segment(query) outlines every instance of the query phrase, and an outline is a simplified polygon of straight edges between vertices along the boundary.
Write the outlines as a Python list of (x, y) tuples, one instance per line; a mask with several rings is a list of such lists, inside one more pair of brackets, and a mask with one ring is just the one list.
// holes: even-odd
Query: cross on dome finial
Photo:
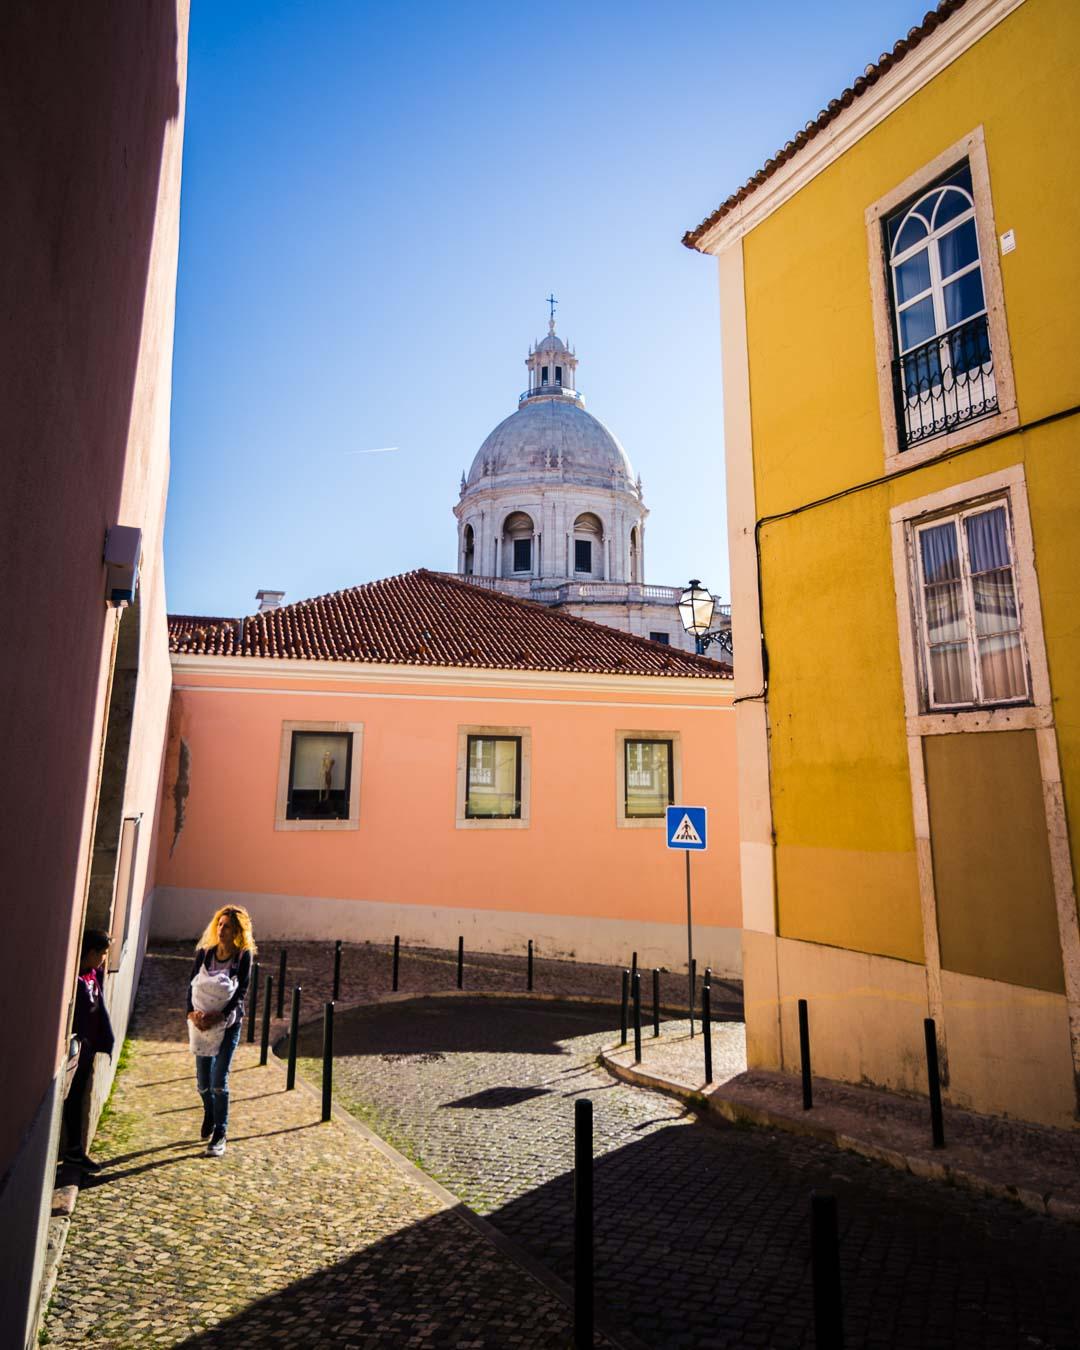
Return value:
[(546, 300), (550, 307), (549, 333), (554, 334), (555, 328), (555, 320), (554, 316), (556, 307), (558, 303), (552, 292)]

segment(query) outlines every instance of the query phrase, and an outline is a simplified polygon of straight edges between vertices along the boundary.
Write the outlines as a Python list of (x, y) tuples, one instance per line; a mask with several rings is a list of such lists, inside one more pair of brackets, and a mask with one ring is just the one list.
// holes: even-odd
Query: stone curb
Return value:
[[(440, 1202), (445, 1209), (452, 1212), (568, 1308), (572, 1319), (574, 1306), (573, 1289), (513, 1240), (505, 1236), (489, 1221), (474, 1211), (440, 1183), (424, 1172), (369, 1127), (355, 1117), (335, 1099), (331, 1103), (332, 1118), (364, 1139), (416, 1185)], [(615, 1350), (648, 1350), (647, 1346), (631, 1333), (624, 1330), (616, 1333), (605, 1316), (595, 1315), (594, 1328)], [(339, 1007), (344, 1011), (371, 1006), (375, 1003), (414, 1001), (435, 998), (457, 998), (471, 992), (454, 990), (441, 993), (402, 996), (401, 992), (381, 996), (373, 1003), (335, 1004), (335, 1015)], [(295, 1086), (321, 1104), (321, 1090), (298, 1073)], [(284, 1078), (287, 1066), (277, 1054), (277, 1047), (289, 1038), (287, 1033), (272, 1044), (274, 1053), (268, 1060)], [(300, 1030), (319, 1023), (321, 1014), (299, 1021)], [(521, 997), (516, 994), (473, 994), (473, 997)], [(572, 1000), (580, 1002), (598, 1002), (584, 995)], [(556, 1000), (555, 995), (525, 995)]]
[(1036, 1213), (1080, 1224), (1080, 1203), (1012, 1184), (999, 1182), (967, 1168), (936, 1159), (892, 1149), (824, 1125), (742, 1102), (732, 1096), (725, 1096), (721, 1086), (709, 1094), (620, 1063), (614, 1056), (624, 1047), (616, 1046), (600, 1052), (597, 1062), (616, 1079), (675, 1097), (706, 1117), (715, 1114), (730, 1123), (777, 1129), (816, 1140), (925, 1179), (957, 1185), (974, 1192), (1020, 1204)]

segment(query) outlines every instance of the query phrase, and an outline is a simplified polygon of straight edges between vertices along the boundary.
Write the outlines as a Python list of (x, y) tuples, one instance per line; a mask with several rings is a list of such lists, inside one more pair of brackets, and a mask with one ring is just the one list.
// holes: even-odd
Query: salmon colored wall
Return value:
[[(680, 731), (684, 801), (710, 807), (710, 848), (694, 859), (696, 923), (736, 928), (740, 925), (734, 724), (730, 687), (695, 690), (681, 697), (641, 694), (501, 688), (383, 685), (314, 695), (308, 679), (276, 692), (223, 692), (222, 684), (251, 685), (247, 662), (238, 675), (204, 677), (174, 671), (174, 740), (181, 735), (190, 749), (190, 782), (185, 824), (171, 856), (175, 746), (165, 775), (158, 886), (359, 899), (383, 902), (685, 923), (683, 860), (664, 846), (663, 828), (619, 828), (616, 823), (616, 733), (620, 730)], [(274, 831), (282, 721), (362, 721), (364, 729), (358, 830), (352, 831)], [(454, 823), (459, 725), (528, 726), (532, 732), (531, 823), (524, 829), (458, 829)], [(192, 689), (198, 683), (215, 685), (214, 693)]]

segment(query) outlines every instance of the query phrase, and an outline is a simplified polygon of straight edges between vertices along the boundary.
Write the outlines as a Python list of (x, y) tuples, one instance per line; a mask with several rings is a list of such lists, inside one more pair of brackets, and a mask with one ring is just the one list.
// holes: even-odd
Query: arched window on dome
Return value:
[(533, 520), (526, 512), (513, 512), (506, 520), (503, 529), (503, 576), (512, 576), (532, 575), (534, 558), (534, 536), (535, 530)]
[(462, 571), (464, 575), (472, 575), (474, 571), (475, 553), (475, 539), (472, 524), (466, 524), (463, 531), (462, 542)]
[(602, 522), (595, 513), (587, 512), (578, 516), (574, 524), (573, 548), (574, 552), (573, 567), (575, 576), (588, 576), (596, 578), (604, 578), (604, 534)]
[(633, 583), (641, 583), (643, 579), (641, 573), (641, 559), (640, 532), (638, 526), (633, 526), (630, 532), (629, 545), (629, 558), (630, 562), (629, 573), (629, 580)]

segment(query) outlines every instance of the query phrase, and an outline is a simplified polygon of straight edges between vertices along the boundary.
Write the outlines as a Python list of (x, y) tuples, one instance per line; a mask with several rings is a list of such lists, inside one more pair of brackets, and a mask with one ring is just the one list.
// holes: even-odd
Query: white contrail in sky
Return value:
[(358, 449), (346, 450), (342, 453), (349, 454), (377, 454), (395, 452), (399, 450), (399, 447), (393, 446), (391, 447), (383, 447), (367, 449)]

